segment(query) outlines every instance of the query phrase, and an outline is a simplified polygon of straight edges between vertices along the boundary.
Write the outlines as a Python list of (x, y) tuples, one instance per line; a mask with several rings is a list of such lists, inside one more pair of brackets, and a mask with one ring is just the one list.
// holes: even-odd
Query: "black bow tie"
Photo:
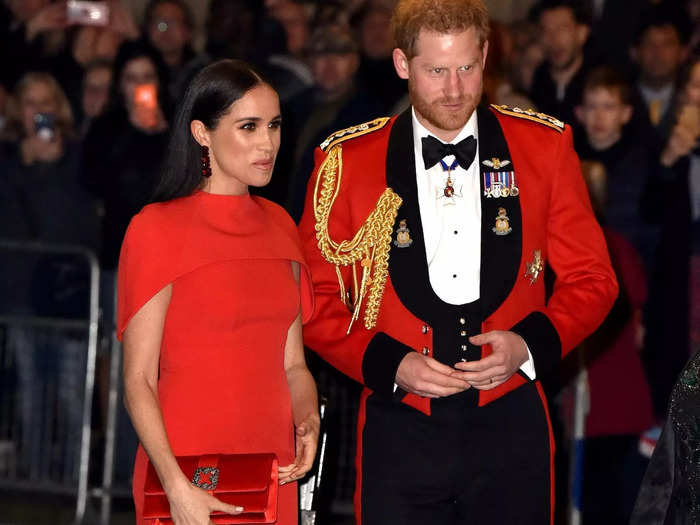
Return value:
[(421, 138), (422, 146), (422, 153), (426, 171), (442, 160), (446, 156), (454, 155), (457, 161), (462, 168), (466, 170), (472, 163), (475, 157), (477, 145), (477, 141), (474, 136), (470, 136), (456, 144), (446, 144), (431, 136)]

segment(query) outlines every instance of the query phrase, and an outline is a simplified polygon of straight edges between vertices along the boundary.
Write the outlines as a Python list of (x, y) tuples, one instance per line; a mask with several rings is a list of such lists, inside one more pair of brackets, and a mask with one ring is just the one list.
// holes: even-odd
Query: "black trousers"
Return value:
[(551, 458), (549, 424), (544, 406), (534, 383), (529, 383), (484, 407), (474, 407), (474, 395), (468, 392), (433, 402), (432, 415), (428, 416), (399, 402), (372, 395), (367, 399), (361, 447), (361, 513), (363, 525), (466, 525), (486, 523), (516, 525), (546, 525), (551, 523)]

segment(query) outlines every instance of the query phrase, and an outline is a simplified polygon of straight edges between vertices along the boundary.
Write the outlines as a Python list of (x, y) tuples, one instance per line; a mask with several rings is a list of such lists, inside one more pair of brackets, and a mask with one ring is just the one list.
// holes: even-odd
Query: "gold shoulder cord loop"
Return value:
[[(349, 334), (353, 323), (359, 316), (363, 300), (367, 294), (367, 304), (365, 309), (364, 326), (369, 330), (375, 327), (388, 273), (388, 263), (393, 227), (402, 199), (389, 188), (385, 189), (374, 208), (363, 224), (350, 240), (344, 240), (339, 243), (330, 238), (328, 224), (331, 210), (340, 190), (342, 174), (342, 148), (340, 144), (331, 148), (320, 167), (314, 190), (313, 200), (318, 246), (324, 258), (335, 266), (339, 284), (341, 300), (353, 312), (347, 333)], [(351, 297), (346, 291), (339, 267), (352, 265), (353, 283), (353, 292)], [(359, 261), (361, 268), (361, 276), (358, 282), (356, 266)]]

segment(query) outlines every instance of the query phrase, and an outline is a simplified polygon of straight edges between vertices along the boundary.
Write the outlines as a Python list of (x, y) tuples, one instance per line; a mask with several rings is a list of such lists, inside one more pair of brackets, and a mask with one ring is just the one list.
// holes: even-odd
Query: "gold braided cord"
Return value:
[[(388, 262), (393, 228), (398, 210), (403, 200), (387, 187), (379, 198), (375, 207), (352, 239), (337, 242), (330, 238), (328, 226), (331, 211), (339, 192), (342, 178), (342, 145), (336, 145), (329, 150), (327, 155), (320, 167), (314, 190), (313, 200), (318, 246), (324, 258), (336, 267), (342, 301), (353, 313), (348, 332), (359, 315), (363, 300), (367, 295), (367, 304), (365, 310), (364, 326), (369, 330), (375, 327), (388, 273)], [(352, 265), (353, 294), (349, 298), (338, 267)], [(356, 263), (360, 263), (362, 270), (361, 277), (358, 282), (356, 271)]]

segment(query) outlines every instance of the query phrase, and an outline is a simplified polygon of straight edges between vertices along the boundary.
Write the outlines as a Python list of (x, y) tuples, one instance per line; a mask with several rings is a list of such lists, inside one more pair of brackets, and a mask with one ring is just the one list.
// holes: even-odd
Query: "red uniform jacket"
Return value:
[[(316, 300), (314, 314), (304, 331), (305, 343), (336, 368), (378, 394), (392, 395), (397, 367), (407, 352), (416, 351), (432, 356), (437, 341), (461, 330), (456, 319), (443, 320), (449, 311), (432, 290), (429, 280), (417, 195), (411, 111), (407, 111), (389, 121), (339, 132), (316, 150), (316, 166), (309, 185), (304, 214), (299, 226), (302, 242), (312, 276)], [(617, 285), (601, 230), (594, 217), (572, 142), (571, 129), (553, 119), (494, 106), (477, 108), (482, 197), (481, 282), (481, 331), (511, 330), (522, 336), (532, 353), (538, 378), (552, 370), (562, 358), (602, 322), (618, 294)], [(368, 330), (359, 319), (347, 333), (352, 314), (341, 298), (337, 268), (326, 259), (320, 249), (319, 236), (325, 234), (313, 207), (321, 190), (315, 186), (324, 159), (335, 149), (342, 157), (337, 170), (341, 178), (328, 221), (327, 233), (336, 242), (353, 239), (376, 206), (381, 194), (389, 187), (402, 199), (391, 230), (377, 245), (390, 241), (388, 271), (375, 325)], [(514, 172), (519, 195), (505, 197), (487, 197), (483, 190), (489, 172)], [(529, 381), (520, 372), (493, 390), (478, 391), (480, 407)], [(552, 296), (546, 301), (543, 271), (531, 271), (537, 252), (556, 274)], [(512, 231), (507, 235), (496, 235), (493, 230), (498, 208), (506, 205)], [(401, 392), (402, 401), (430, 415), (430, 399)], [(402, 220), (410, 232), (411, 246), (395, 241)], [(338, 266), (346, 289), (353, 281), (351, 266)], [(510, 164), (496, 162), (484, 163), (490, 159), (509, 160)], [(482, 347), (482, 357), (490, 353), (490, 347)]]

